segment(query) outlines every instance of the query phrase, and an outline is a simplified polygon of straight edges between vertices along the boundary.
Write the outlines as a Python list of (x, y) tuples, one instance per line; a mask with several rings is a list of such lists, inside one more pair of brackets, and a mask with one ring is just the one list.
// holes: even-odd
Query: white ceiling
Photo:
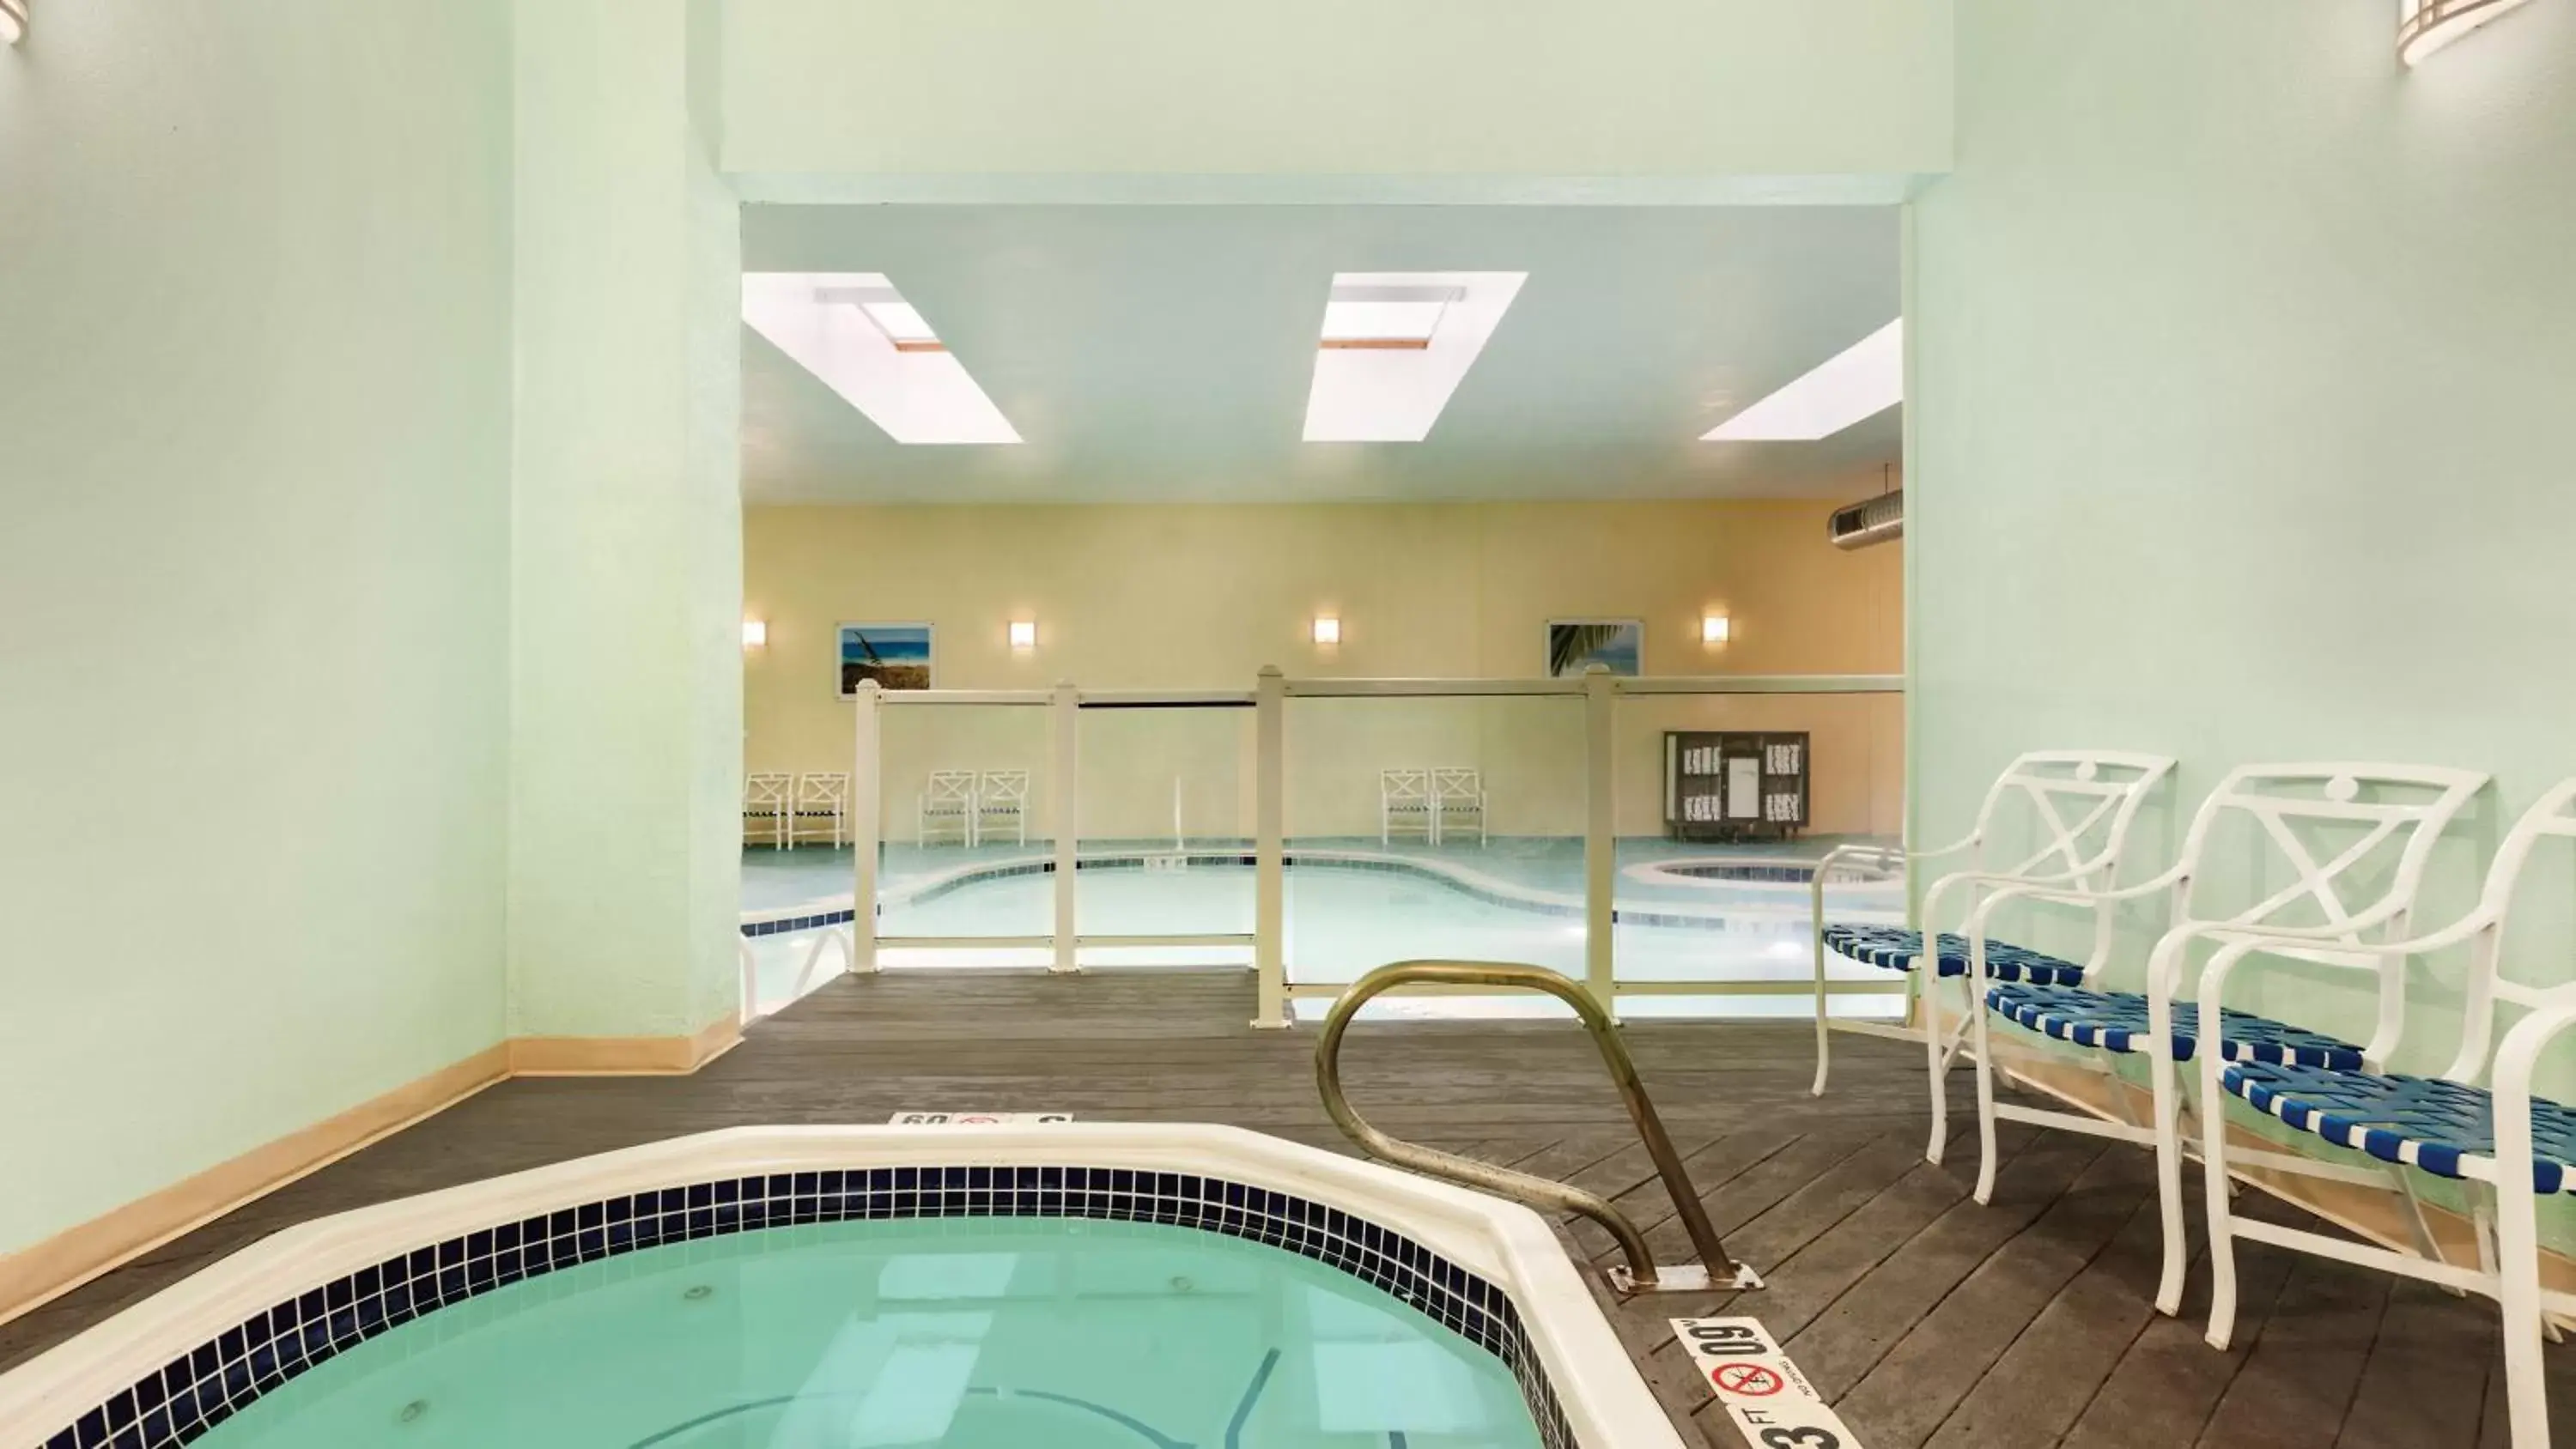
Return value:
[[(902, 446), (751, 329), (744, 328), (744, 494), (750, 502), (1227, 501), (1792, 495), (1839, 491), (1899, 455), (1898, 409), (1812, 443), (1705, 443), (1700, 434), (1896, 317), (1899, 297), (1897, 214), (1881, 207), (969, 207), (903, 206), (751, 206), (744, 216), (745, 270), (883, 272), (921, 312), (1026, 441), (1022, 446)], [(1425, 442), (1315, 445), (1300, 438), (1325, 296), (1336, 271), (1527, 271), (1528, 281)]]

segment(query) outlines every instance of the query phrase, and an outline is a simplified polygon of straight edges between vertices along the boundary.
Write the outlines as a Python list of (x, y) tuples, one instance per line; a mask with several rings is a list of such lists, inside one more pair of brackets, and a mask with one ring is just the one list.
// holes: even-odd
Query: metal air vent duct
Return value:
[(1902, 538), (1904, 530), (1903, 492), (1900, 488), (1837, 510), (1829, 518), (1829, 539), (1838, 549), (1853, 550)]

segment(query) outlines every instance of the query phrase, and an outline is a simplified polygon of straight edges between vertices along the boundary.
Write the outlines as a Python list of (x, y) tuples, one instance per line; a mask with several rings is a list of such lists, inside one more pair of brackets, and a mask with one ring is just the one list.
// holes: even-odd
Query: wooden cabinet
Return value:
[(1685, 840), (1791, 839), (1808, 824), (1810, 811), (1811, 741), (1806, 732), (1672, 731), (1665, 733), (1665, 823), (1669, 837)]

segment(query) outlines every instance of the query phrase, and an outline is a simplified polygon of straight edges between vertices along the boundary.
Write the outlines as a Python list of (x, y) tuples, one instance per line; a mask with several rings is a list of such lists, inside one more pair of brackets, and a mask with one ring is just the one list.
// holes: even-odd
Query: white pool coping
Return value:
[(1210, 1124), (1074, 1124), (1016, 1127), (778, 1126), (725, 1129), (583, 1158), (317, 1219), (278, 1232), (169, 1287), (0, 1376), (0, 1447), (36, 1449), (83, 1413), (258, 1312), (401, 1253), (500, 1223), (621, 1195), (754, 1174), (915, 1166), (1044, 1166), (1137, 1169), (1214, 1176), (1309, 1199), (1394, 1229), (1508, 1292), (1577, 1442), (1591, 1449), (1684, 1449), (1682, 1441), (1547, 1222), (1522, 1205), (1242, 1129)]

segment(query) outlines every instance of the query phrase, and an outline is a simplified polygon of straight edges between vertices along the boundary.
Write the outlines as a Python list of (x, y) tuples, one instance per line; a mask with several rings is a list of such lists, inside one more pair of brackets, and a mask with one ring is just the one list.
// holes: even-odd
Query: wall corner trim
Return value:
[(692, 1035), (647, 1037), (516, 1037), (507, 1042), (508, 1076), (689, 1075), (741, 1041), (740, 1017), (729, 1014)]

